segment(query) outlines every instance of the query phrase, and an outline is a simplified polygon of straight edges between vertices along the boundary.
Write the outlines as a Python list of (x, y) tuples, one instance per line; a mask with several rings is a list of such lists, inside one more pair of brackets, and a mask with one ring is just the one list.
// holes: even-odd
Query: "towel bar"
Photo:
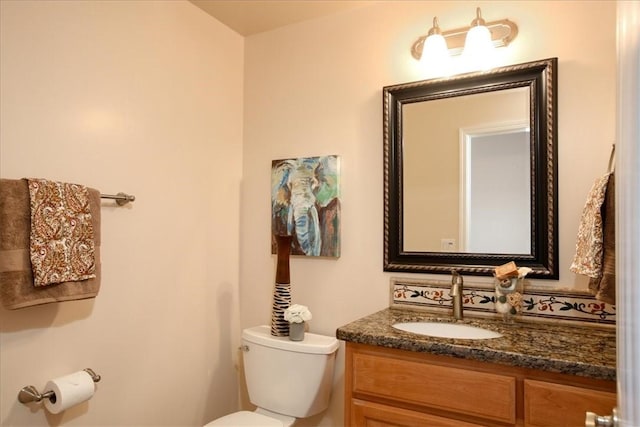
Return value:
[[(18, 394), (18, 398), (19, 402), (25, 404), (31, 402), (39, 402), (46, 398), (51, 398), (55, 393), (51, 390), (45, 391), (44, 393), (40, 394), (35, 386), (30, 385), (22, 388)], [(102, 377), (89, 368), (82, 369), (89, 374), (94, 382), (99, 382)]]
[(122, 206), (130, 202), (131, 202), (135, 201), (135, 196), (126, 194), (122, 192), (120, 192), (115, 195), (103, 194), (100, 195), (101, 198), (108, 199), (114, 199), (119, 206)]

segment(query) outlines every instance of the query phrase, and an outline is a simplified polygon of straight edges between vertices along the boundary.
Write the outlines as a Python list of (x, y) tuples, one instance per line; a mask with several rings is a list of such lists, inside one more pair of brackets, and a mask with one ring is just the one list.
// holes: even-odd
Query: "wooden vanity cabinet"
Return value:
[(466, 427), (477, 426), (584, 426), (585, 411), (609, 414), (616, 403), (615, 382), (592, 379), (482, 362), (347, 342), (345, 365), (345, 427), (364, 426), (370, 427), (399, 426)]

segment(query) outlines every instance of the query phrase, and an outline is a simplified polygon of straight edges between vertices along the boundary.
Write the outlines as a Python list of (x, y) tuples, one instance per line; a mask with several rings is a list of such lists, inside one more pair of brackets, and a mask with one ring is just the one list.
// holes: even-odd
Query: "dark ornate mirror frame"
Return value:
[[(384, 175), (384, 271), (450, 274), (451, 270), (474, 275), (492, 275), (494, 267), (514, 260), (518, 266), (530, 267), (534, 270), (527, 277), (546, 279), (558, 279), (558, 228), (557, 163), (557, 57), (543, 60), (498, 68), (489, 71), (466, 74), (448, 78), (422, 81), (383, 87)], [(403, 187), (402, 106), (406, 104), (513, 88), (528, 87), (530, 92), (531, 180), (531, 254), (455, 253), (447, 252), (411, 252), (403, 250)]]

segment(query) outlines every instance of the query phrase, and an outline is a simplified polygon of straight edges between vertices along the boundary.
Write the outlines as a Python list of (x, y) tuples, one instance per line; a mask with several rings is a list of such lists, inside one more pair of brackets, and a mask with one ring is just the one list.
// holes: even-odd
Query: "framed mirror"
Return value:
[(527, 277), (558, 279), (557, 182), (557, 57), (543, 60), (498, 68), (488, 71), (389, 86), (383, 88), (384, 130), (384, 271), (450, 274), (451, 270), (474, 275), (492, 275), (494, 267), (510, 261), (534, 269)]

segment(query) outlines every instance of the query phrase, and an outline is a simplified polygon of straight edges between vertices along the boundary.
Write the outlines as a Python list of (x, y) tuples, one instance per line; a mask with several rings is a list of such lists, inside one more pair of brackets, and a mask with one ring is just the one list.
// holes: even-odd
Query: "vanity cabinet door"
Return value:
[(353, 354), (352, 392), (374, 397), (387, 398), (415, 405), (498, 421), (513, 424), (516, 420), (516, 381), (514, 377), (437, 365), (407, 358), (394, 358), (387, 355), (377, 355), (357, 352)]
[[(498, 422), (502, 425), (513, 425), (516, 421), (516, 377), (509, 375), (503, 375), (485, 371), (459, 368), (461, 362), (445, 357), (428, 357), (428, 355), (378, 347), (353, 345), (347, 342), (346, 365), (346, 404), (349, 409), (352, 404), (352, 398), (404, 408), (432, 416), (447, 417), (485, 425)], [(350, 420), (347, 413), (346, 420), (349, 427), (362, 425)]]
[(352, 399), (351, 408), (352, 419), (353, 425), (360, 427), (422, 427), (426, 426), (433, 427), (480, 427), (480, 425), (440, 417), (428, 414), (357, 399)]
[(587, 411), (603, 414), (610, 414), (616, 405), (616, 393), (532, 380), (524, 380), (525, 426), (538, 427), (585, 426), (585, 415)]

